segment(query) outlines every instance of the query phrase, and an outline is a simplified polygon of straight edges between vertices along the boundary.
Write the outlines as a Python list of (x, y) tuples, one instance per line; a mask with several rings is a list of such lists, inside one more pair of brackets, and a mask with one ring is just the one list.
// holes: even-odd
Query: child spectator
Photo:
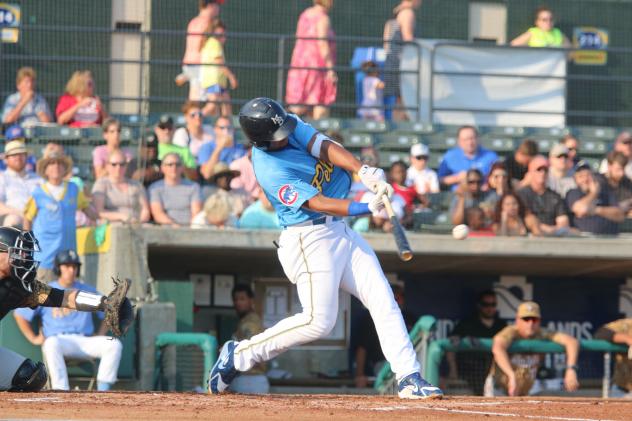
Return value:
[(17, 71), (16, 83), (17, 91), (8, 97), (5, 101), (2, 114), (2, 123), (7, 125), (12, 124), (17, 124), (23, 127), (31, 126), (40, 122), (47, 123), (52, 121), (52, 115), (48, 104), (42, 95), (36, 93), (36, 74), (33, 68), (29, 67), (22, 67)]
[(229, 88), (235, 89), (239, 86), (237, 79), (230, 69), (225, 64), (225, 59), (223, 47), (226, 41), (225, 33), (226, 27), (221, 20), (217, 19), (212, 21), (210, 26), (207, 32), (212, 33), (212, 36), (208, 37), (201, 51), (201, 59), (202, 69), (201, 74), (202, 88), (206, 96), (207, 103), (203, 110), (203, 115), (215, 115), (228, 116), (232, 115)]
[[(119, 121), (113, 118), (107, 118), (102, 126), (103, 130), (103, 136), (107, 144), (95, 147), (92, 153), (94, 173), (96, 179), (103, 177), (107, 175), (107, 168), (109, 156), (113, 153), (121, 150), (120, 145), (120, 140), (121, 126)], [(134, 156), (128, 151), (123, 151), (126, 163), (130, 163)]]
[(494, 236), (495, 234), (491, 227), (487, 224), (486, 220), (486, 216), (483, 210), (480, 207), (476, 206), (474, 207), (470, 207), (465, 210), (465, 222), (469, 229), (470, 230), (468, 236), (473, 237), (483, 237)]
[(235, 217), (231, 202), (227, 196), (222, 194), (217, 193), (208, 197), (204, 204), (203, 210), (195, 215), (191, 223), (191, 228), (211, 228), (224, 229), (230, 227), (235, 227), (237, 224), (237, 220)]
[[(407, 171), (406, 181), (406, 185), (410, 185), (414, 186), (417, 193), (421, 198), (425, 198), (427, 194), (434, 193), (438, 193), (440, 189), (437, 173), (433, 170), (427, 167), (428, 160), (430, 152), (428, 147), (424, 144), (418, 143), (412, 146), (410, 150), (410, 162), (411, 164)], [(421, 199), (423, 204), (425, 200)]]
[(506, 192), (497, 203), (494, 216), (493, 231), (499, 236), (525, 236), (530, 232), (535, 235), (539, 235), (539, 225), (536, 217), (532, 214), (528, 213), (521, 199), (514, 192)]
[(362, 70), (364, 71), (365, 75), (362, 82), (362, 92), (363, 96), (362, 103), (362, 108), (358, 109), (358, 115), (361, 119), (382, 122), (384, 121), (384, 104), (383, 97), (384, 83), (378, 76), (379, 74), (377, 66), (374, 61), (367, 61), (362, 64)]
[(74, 72), (66, 86), (66, 92), (61, 96), (57, 105), (56, 111), (57, 123), (64, 125), (68, 125), (72, 127), (88, 127), (100, 125), (107, 116), (107, 114), (100, 99), (94, 93), (94, 80), (92, 74), (89, 70), (81, 70)]
[(455, 191), (455, 195), (451, 203), (449, 211), (453, 225), (463, 224), (465, 220), (465, 210), (474, 207), (479, 207), (484, 198), (484, 192), (482, 191), (483, 175), (478, 169), (471, 169), (466, 172), (465, 179), (460, 183)]

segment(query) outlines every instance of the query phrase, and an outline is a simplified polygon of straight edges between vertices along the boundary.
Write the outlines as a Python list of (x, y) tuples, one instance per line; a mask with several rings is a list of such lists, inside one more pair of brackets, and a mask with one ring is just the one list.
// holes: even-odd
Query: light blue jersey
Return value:
[[(94, 324), (92, 318), (92, 313), (63, 308), (43, 307), (39, 306), (34, 309), (26, 308), (20, 308), (15, 310), (16, 314), (30, 322), (35, 317), (40, 316), (42, 321), (43, 335), (47, 337), (63, 334), (80, 334), (86, 336), (91, 336), (94, 332)], [(93, 293), (97, 293), (97, 290), (92, 286), (81, 282), (75, 281), (69, 289), (76, 289)], [(47, 284), (51, 287), (64, 290), (67, 288), (61, 287), (58, 281)], [(97, 312), (98, 317), (101, 319), (105, 318), (103, 312)]]
[(295, 115), (288, 114), (297, 120), (297, 125), (294, 131), (290, 134), (288, 144), (285, 148), (273, 151), (263, 151), (255, 147), (252, 152), (252, 162), (257, 180), (277, 212), (281, 226), (288, 226), (322, 217), (320, 213), (311, 211), (301, 207), (305, 202), (320, 193), (327, 197), (342, 199), (346, 198), (351, 184), (351, 177), (347, 172), (313, 156), (307, 148), (311, 139), (323, 135)]

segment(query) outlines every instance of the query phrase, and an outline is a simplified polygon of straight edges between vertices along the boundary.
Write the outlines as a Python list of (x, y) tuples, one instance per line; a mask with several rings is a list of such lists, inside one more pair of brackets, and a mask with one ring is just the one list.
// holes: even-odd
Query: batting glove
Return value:
[(390, 189), (392, 195), (392, 187), (385, 183), (383, 185), (379, 185), (374, 197), (369, 201), (368, 206), (370, 211), (374, 214), (378, 212), (384, 208), (384, 195), (388, 195), (389, 189)]
[(367, 165), (363, 165), (358, 172), (361, 181), (371, 192), (376, 193), (380, 183), (386, 183), (384, 171), (382, 169), (374, 167), (370, 167)]

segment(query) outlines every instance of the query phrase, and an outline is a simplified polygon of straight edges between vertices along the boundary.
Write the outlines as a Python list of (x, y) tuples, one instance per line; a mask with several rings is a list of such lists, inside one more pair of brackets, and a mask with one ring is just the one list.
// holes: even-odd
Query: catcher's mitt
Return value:
[(128, 290), (131, 284), (131, 280), (127, 279), (123, 280), (112, 278), (115, 287), (105, 300), (105, 321), (112, 333), (114, 337), (121, 337), (126, 333), (134, 319), (134, 312), (133, 307), (130, 301), (126, 296)]

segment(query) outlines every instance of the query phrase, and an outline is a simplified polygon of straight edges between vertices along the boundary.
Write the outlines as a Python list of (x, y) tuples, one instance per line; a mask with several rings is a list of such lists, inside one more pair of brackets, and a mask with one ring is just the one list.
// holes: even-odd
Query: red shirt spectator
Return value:
[(66, 85), (66, 93), (60, 97), (55, 113), (59, 124), (68, 125), (72, 127), (88, 127), (101, 125), (103, 121), (107, 116), (100, 99), (94, 95), (94, 81), (91, 72), (87, 70), (74, 72), (71, 78)]

